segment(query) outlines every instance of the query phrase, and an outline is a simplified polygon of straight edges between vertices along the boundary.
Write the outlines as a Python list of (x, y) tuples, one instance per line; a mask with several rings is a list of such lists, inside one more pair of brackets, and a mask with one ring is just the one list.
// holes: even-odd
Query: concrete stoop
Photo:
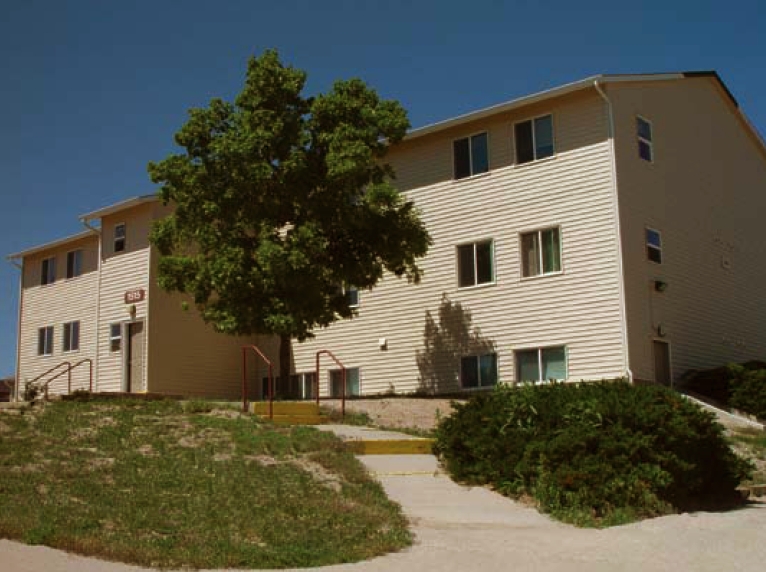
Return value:
[(417, 437), (398, 432), (381, 430), (362, 426), (338, 425), (320, 425), (319, 429), (332, 432), (342, 439), (348, 449), (358, 455), (431, 455), (434, 439)]
[(251, 413), (263, 418), (279, 424), (318, 425), (327, 422), (327, 418), (321, 414), (318, 406), (313, 402), (298, 402), (276, 401), (273, 404), (273, 416), (270, 418), (270, 404), (267, 402), (252, 402), (249, 408)]

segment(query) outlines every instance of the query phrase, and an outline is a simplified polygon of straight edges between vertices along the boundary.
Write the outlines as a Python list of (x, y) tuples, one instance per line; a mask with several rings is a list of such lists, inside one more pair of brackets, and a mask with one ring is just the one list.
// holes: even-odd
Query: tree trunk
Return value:
[(280, 379), (279, 387), (287, 389), (289, 386), (289, 382), (291, 366), (291, 337), (288, 335), (280, 335), (279, 360), (279, 381)]

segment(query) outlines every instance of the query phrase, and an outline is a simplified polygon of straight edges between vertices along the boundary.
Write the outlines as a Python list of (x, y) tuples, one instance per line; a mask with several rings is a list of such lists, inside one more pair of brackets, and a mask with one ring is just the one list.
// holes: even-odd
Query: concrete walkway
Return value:
[[(389, 496), (401, 505), (413, 524), (415, 543), (410, 549), (366, 562), (326, 567), (327, 572), (474, 571), (598, 571), (675, 572), (762, 571), (766, 560), (766, 503), (760, 502), (740, 510), (724, 513), (700, 513), (665, 517), (605, 530), (579, 529), (558, 523), (529, 508), (482, 488), (463, 487), (454, 483), (441, 471), (433, 455), (368, 455), (359, 458), (381, 482)], [(81, 557), (42, 547), (31, 547), (0, 539), (0, 572), (137, 572), (145, 569)], [(359, 428), (343, 429), (332, 429), (351, 439), (360, 432), (368, 439), (372, 434)], [(378, 438), (404, 438), (384, 431)]]

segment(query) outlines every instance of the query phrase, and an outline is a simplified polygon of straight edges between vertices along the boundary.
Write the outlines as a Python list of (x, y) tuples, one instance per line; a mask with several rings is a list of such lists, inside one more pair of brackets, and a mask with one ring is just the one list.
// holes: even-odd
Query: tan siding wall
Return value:
[[(125, 303), (124, 295), (126, 291), (141, 288), (146, 291), (146, 299), (136, 304), (135, 320), (144, 320), (144, 328), (147, 332), (147, 307), (150, 299), (149, 284), (149, 249), (148, 234), (151, 223), (153, 204), (146, 204), (118, 214), (104, 217), (102, 221), (103, 244), (100, 295), (98, 346), (99, 357), (98, 378), (98, 391), (122, 391), (124, 353), (126, 349), (127, 339), (123, 338), (121, 351), (111, 351), (109, 342), (110, 324), (130, 322), (132, 318), (129, 313), (129, 305)], [(120, 223), (126, 223), (126, 250), (118, 253), (114, 253), (114, 226)], [(133, 385), (145, 386), (147, 369), (152, 356), (147, 356), (144, 366), (144, 383)], [(144, 335), (145, 345), (148, 336)]]
[[(317, 339), (293, 346), (296, 371), (313, 371), (315, 351), (325, 348), (332, 350), (349, 367), (360, 367), (362, 393), (428, 389), (448, 392), (458, 388), (459, 356), (496, 350), (501, 381), (515, 380), (514, 349), (562, 344), (568, 346), (570, 379), (589, 379), (622, 375), (624, 367), (620, 322), (616, 237), (605, 107), (594, 92), (556, 101), (517, 116), (505, 115), (444, 133), (403, 143), (391, 156), (398, 175), (397, 185), (416, 203), (435, 243), (422, 263), (426, 275), (418, 287), (387, 275), (373, 292), (361, 292), (359, 317), (316, 332)], [(560, 275), (520, 280), (519, 233), (557, 225), (562, 229), (564, 272)], [(553, 111), (557, 157), (521, 166), (512, 165), (512, 122)], [(495, 240), (496, 284), (466, 289), (457, 289), (456, 244), (490, 238)], [(489, 131), (491, 172), (469, 179), (452, 181), (452, 139), (485, 130)], [(388, 339), (388, 350), (378, 349), (378, 338)], [(333, 364), (323, 359), (323, 368)]]
[[(763, 215), (766, 211), (766, 161), (746, 132), (722, 91), (710, 79), (700, 78), (671, 82), (659, 82), (608, 88), (616, 110), (618, 176), (631, 366), (637, 379), (654, 379), (652, 341), (661, 323), (671, 346), (673, 372), (676, 379), (687, 370), (717, 366), (727, 362), (766, 357), (766, 305), (762, 290), (766, 279), (766, 243), (763, 239)], [(655, 159), (652, 165), (638, 158), (635, 121), (636, 114), (652, 121)], [(662, 232), (664, 262), (660, 266), (646, 260), (644, 234), (646, 225)], [(651, 289), (655, 278), (668, 282), (668, 290), (660, 295)]]
[[(95, 233), (92, 238), (82, 239), (51, 250), (26, 257), (23, 266), (23, 299), (20, 338), (20, 351), (19, 378), (22, 384), (33, 379), (50, 368), (64, 361), (69, 361), (72, 365), (85, 358), (96, 359), (96, 317), (98, 269), (98, 239)], [(63, 352), (64, 323), (80, 320), (80, 350), (71, 352)], [(53, 354), (49, 356), (38, 356), (38, 327), (54, 326)], [(83, 249), (82, 275), (71, 279), (66, 278), (67, 252), (77, 249)], [(42, 260), (52, 256), (56, 257), (56, 282), (44, 286), (40, 285)], [(72, 372), (72, 389), (88, 388), (88, 365), (81, 365)], [(65, 393), (67, 389), (67, 376), (63, 375), (52, 382), (49, 388), (50, 393)]]

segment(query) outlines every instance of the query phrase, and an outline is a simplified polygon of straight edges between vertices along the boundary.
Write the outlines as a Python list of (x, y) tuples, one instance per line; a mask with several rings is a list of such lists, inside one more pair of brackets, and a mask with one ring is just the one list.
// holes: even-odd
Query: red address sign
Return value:
[(134, 289), (126, 291), (124, 296), (124, 300), (126, 304), (131, 304), (143, 301), (145, 298), (145, 289)]

